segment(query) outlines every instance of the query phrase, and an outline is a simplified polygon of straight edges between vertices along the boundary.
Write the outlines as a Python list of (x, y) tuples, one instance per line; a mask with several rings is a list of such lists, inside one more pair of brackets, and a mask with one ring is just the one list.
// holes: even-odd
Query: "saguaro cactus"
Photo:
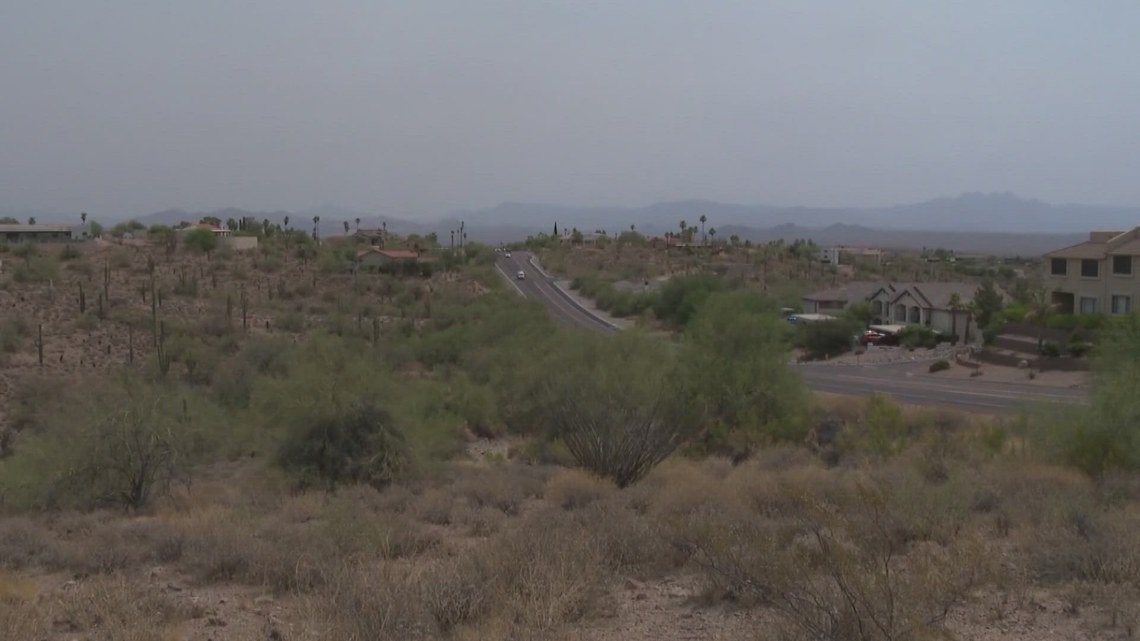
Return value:
[(42, 323), (38, 325), (37, 337), (35, 341), (35, 345), (38, 353), (38, 363), (41, 368), (43, 366), (44, 356), (44, 343), (42, 327)]

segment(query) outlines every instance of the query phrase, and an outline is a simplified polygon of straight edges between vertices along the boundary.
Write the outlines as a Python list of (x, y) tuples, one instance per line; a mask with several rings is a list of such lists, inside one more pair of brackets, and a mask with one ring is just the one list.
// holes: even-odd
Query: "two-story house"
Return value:
[(1060, 313), (1092, 314), (1097, 313), (1127, 314), (1132, 312), (1136, 303), (1140, 301), (1140, 283), (1135, 272), (1140, 268), (1140, 226), (1130, 231), (1091, 231), (1088, 241), (1046, 253), (1045, 283), (1052, 293), (1052, 300)]

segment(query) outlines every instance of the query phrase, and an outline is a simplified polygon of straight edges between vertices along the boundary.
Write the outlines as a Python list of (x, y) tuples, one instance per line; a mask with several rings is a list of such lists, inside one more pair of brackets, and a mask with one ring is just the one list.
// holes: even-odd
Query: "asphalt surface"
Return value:
[[(802, 364), (794, 367), (808, 387), (819, 392), (853, 396), (865, 396), (876, 392), (887, 394), (900, 403), (951, 408), (978, 413), (1010, 413), (1057, 404), (1070, 404), (1087, 402), (1086, 390), (988, 381), (982, 379), (954, 379), (914, 374), (914, 363), (901, 364), (863, 365)], [(554, 284), (526, 252), (513, 252), (511, 256), (500, 255), (496, 265), (522, 295), (542, 302), (558, 322), (567, 326), (614, 333), (618, 329), (585, 309)], [(516, 279), (520, 269), (525, 274), (524, 280)]]

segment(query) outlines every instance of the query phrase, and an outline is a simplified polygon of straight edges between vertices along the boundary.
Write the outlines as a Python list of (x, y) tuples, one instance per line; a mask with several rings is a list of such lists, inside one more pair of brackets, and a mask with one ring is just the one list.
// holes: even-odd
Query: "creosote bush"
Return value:
[(364, 402), (355, 402), (334, 415), (323, 417), (291, 434), (282, 445), (279, 461), (284, 469), (294, 475), (302, 486), (321, 485), (332, 487), (341, 483), (364, 483), (377, 487), (383, 487), (404, 474), (408, 465), (409, 454), (403, 434), (397, 429), (390, 414), (375, 404)]

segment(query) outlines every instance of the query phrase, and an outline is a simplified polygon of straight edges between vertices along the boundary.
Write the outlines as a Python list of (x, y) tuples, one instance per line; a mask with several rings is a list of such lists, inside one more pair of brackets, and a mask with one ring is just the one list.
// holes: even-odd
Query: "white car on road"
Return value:
[(525, 280), (525, 272), (521, 270), (519, 270), (516, 275), (516, 279), (519, 280)]

